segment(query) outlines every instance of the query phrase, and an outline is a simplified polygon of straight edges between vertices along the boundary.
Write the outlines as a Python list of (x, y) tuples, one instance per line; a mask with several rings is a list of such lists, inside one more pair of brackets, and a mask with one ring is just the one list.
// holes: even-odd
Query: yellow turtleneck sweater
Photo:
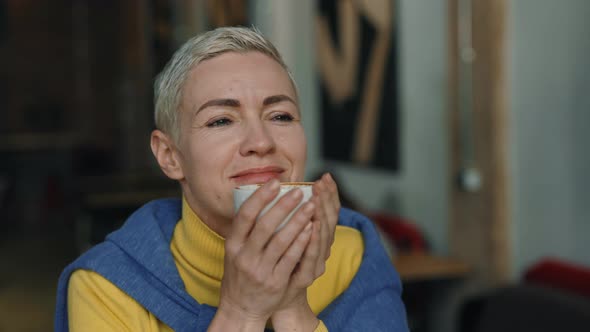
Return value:
[[(173, 331), (138, 303), (107, 280), (95, 272), (84, 270), (77, 270), (71, 276), (68, 288), (68, 306), (69, 326), (71, 331)], [(175, 228), (170, 247), (177, 267), (188, 293), (200, 303), (218, 307), (221, 281), (223, 275), (224, 239), (213, 231), (197, 217), (183, 199), (182, 218)], [(308, 300), (314, 313), (318, 314), (347, 288), (360, 265), (364, 248), (362, 236), (357, 230), (337, 225), (335, 238), (330, 257), (326, 263), (326, 272), (308, 288)], [(320, 323), (315, 332), (327, 331), (324, 324)]]

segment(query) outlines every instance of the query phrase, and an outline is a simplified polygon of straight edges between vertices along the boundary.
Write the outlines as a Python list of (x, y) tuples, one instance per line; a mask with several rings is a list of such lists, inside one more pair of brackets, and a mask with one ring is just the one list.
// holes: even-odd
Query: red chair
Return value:
[(546, 258), (531, 266), (524, 274), (523, 279), (527, 282), (534, 283), (571, 292), (590, 298), (590, 267), (575, 264), (553, 258)]
[(415, 224), (398, 216), (380, 213), (376, 213), (369, 216), (394, 245), (399, 252), (426, 252), (429, 248), (422, 233)]

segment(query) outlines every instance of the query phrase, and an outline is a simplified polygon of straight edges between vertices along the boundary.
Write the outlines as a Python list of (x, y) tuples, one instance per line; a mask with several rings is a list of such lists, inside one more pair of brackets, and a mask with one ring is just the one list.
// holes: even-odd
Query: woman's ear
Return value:
[(162, 131), (158, 130), (154, 130), (151, 135), (151, 139), (150, 143), (152, 151), (162, 171), (170, 178), (176, 180), (181, 180), (184, 178), (184, 174), (180, 160), (180, 156), (172, 139)]

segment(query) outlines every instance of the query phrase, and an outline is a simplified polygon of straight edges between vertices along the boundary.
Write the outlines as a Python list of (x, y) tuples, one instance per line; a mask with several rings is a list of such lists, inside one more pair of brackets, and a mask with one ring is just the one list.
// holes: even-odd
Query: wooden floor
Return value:
[(31, 332), (53, 330), (53, 315), (55, 307), (55, 294), (58, 276), (63, 268), (76, 257), (76, 251), (72, 235), (65, 231), (59, 232), (45, 232), (33, 235), (23, 235), (24, 232), (9, 234), (0, 234), (0, 332), (17, 331)]

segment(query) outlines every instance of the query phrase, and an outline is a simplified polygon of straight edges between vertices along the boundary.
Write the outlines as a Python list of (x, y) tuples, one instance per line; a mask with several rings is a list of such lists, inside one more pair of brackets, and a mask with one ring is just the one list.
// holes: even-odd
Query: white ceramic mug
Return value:
[[(279, 199), (291, 190), (298, 187), (303, 193), (303, 198), (296, 208), (294, 209), (277, 228), (275, 232), (280, 230), (290, 219), (295, 212), (306, 202), (312, 197), (312, 182), (284, 182), (280, 184), (280, 189), (279, 193), (262, 211), (259, 215), (259, 217), (263, 215), (273, 206), (274, 206)], [(234, 188), (233, 192), (234, 202), (234, 213), (236, 213), (245, 200), (249, 198), (261, 185), (259, 184), (252, 184), (250, 185), (245, 185)]]

